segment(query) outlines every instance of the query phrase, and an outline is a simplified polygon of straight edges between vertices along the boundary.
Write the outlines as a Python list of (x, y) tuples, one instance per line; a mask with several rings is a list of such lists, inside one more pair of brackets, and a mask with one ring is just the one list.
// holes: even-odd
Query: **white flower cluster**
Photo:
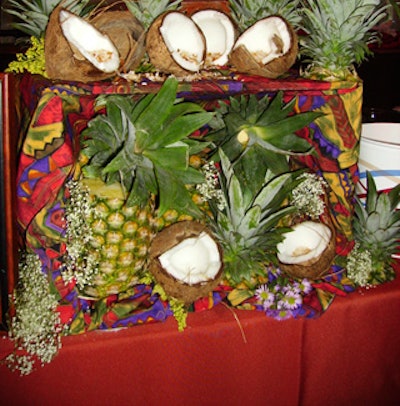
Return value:
[(219, 210), (223, 210), (226, 206), (226, 201), (223, 192), (219, 187), (219, 179), (218, 170), (213, 161), (210, 161), (203, 165), (202, 170), (205, 176), (205, 182), (197, 185), (196, 188), (201, 195), (201, 196), (205, 201), (214, 200), (216, 203)]
[(347, 275), (349, 279), (350, 279), (359, 286), (367, 287), (368, 281), (373, 270), (372, 258), (370, 252), (367, 250), (361, 250), (359, 245), (357, 242), (353, 249), (347, 257)]
[(16, 343), (15, 352), (6, 357), (6, 363), (10, 369), (19, 371), (21, 375), (26, 375), (32, 372), (37, 359), (43, 365), (50, 362), (57, 353), (61, 347), (61, 333), (63, 329), (58, 312), (55, 310), (58, 304), (56, 296), (51, 291), (46, 277), (42, 271), (42, 265), (37, 255), (33, 253), (27, 253), (19, 264), (19, 279), (17, 288), (14, 292), (15, 314), (11, 320), (9, 334), (10, 339)]
[(313, 219), (317, 219), (324, 212), (325, 206), (324, 199), (321, 197), (324, 195), (327, 185), (323, 178), (313, 173), (304, 173), (299, 176), (299, 179), (304, 179), (299, 185), (292, 190), (292, 203), (301, 213), (306, 215)]
[(75, 180), (70, 180), (66, 185), (70, 193), (70, 196), (66, 204), (65, 211), (65, 216), (67, 223), (66, 231), (67, 243), (67, 251), (68, 255), (66, 256), (64, 266), (61, 271), (64, 281), (67, 283), (75, 278), (78, 288), (82, 289), (85, 285), (90, 284), (93, 278), (98, 271), (98, 263), (94, 256), (89, 253), (87, 249), (93, 236), (92, 231), (87, 221), (89, 217), (94, 215), (90, 202), (90, 198), (88, 190), (79, 182)]

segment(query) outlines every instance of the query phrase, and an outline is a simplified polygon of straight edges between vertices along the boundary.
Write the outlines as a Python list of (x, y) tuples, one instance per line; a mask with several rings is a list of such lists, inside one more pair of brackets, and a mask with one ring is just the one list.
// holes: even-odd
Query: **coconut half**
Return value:
[(240, 72), (258, 75), (270, 78), (276, 78), (288, 71), (295, 62), (298, 52), (298, 41), (297, 36), (292, 26), (283, 18), (279, 16), (271, 16), (260, 20), (243, 32), (235, 43), (229, 58), (231, 64)]
[(203, 67), (206, 46), (204, 37), (200, 29), (191, 18), (177, 11), (172, 11), (163, 14), (155, 19), (149, 29), (146, 36), (146, 49), (151, 62), (157, 70), (167, 73), (171, 73), (177, 76), (182, 76), (191, 73), (197, 72)]
[(328, 271), (335, 255), (335, 237), (331, 228), (325, 224), (311, 221), (306, 221), (292, 226), (292, 231), (284, 234), (284, 240), (277, 245), (277, 254), (281, 269), (290, 275), (296, 277), (306, 277), (312, 279), (316, 278)]
[(201, 30), (205, 38), (206, 44), (206, 53), (204, 65), (205, 68), (215, 66), (225, 66), (228, 62), (229, 56), (234, 44), (236, 36), (236, 31), (232, 21), (225, 13), (211, 9), (205, 9), (195, 13), (191, 16), (192, 20), (196, 23)]
[(167, 294), (188, 304), (193, 302), (199, 298), (206, 296), (217, 286), (222, 276), (223, 265), (221, 249), (209, 230), (202, 224), (192, 221), (183, 221), (174, 224), (161, 231), (154, 239), (150, 248), (150, 271), (158, 282), (164, 289)]
[(95, 26), (99, 31), (107, 34), (107, 35), (118, 50), (120, 57), (120, 63), (119, 72), (127, 72), (136, 68), (140, 65), (145, 54), (145, 40), (146, 32), (141, 22), (128, 10), (111, 10), (107, 9), (104, 11), (100, 10), (96, 15), (90, 18), (89, 22)]
[(59, 20), (62, 32), (65, 37), (72, 47), (79, 51), (79, 53), (95, 66), (99, 70), (106, 73), (114, 72), (118, 70), (120, 63), (119, 54), (117, 49), (108, 36), (103, 34), (91, 24), (78, 16), (66, 10), (61, 10), (59, 14)]
[(50, 16), (45, 35), (45, 56), (46, 74), (50, 79), (85, 82), (97, 81), (112, 78), (120, 71), (132, 69), (139, 64), (145, 52), (144, 45), (145, 32), (142, 26), (129, 11), (98, 10), (98, 14), (86, 20), (79, 17), (64, 9), (59, 5), (53, 11)]

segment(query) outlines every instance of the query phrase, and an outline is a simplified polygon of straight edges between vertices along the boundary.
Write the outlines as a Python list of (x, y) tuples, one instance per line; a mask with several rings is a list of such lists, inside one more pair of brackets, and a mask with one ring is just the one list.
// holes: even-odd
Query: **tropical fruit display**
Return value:
[[(378, 0), (371, 1), (361, 0), (346, 3), (342, 0), (312, 1), (308, 2), (281, 0), (265, 2), (258, 0), (247, 1), (231, 0), (219, 10), (211, 7), (185, 13), (185, 1), (151, 0), (125, 1), (98, 7), (88, 0), (72, 1), (49, 1), (27, 0), (23, 2), (8, 0), (6, 10), (17, 19), (16, 27), (36, 38), (44, 38), (45, 72), (51, 78), (68, 80), (91, 81), (113, 78), (127, 72), (141, 71), (150, 59), (150, 69), (183, 77), (209, 69), (227, 67), (240, 72), (275, 78), (282, 76), (289, 71), (300, 57), (302, 61), (301, 75), (329, 80), (342, 80), (353, 77), (355, 73), (355, 65), (361, 62), (370, 54), (369, 45), (379, 40), (378, 35), (371, 29), (388, 16)], [(73, 32), (87, 32), (72, 39)], [(107, 67), (104, 58), (111, 59)]]
[(192, 194), (188, 186), (202, 181), (203, 176), (200, 170), (189, 165), (189, 156), (203, 148), (202, 142), (186, 138), (210, 120), (214, 113), (206, 112), (197, 104), (188, 102), (176, 103), (176, 91), (178, 82), (170, 77), (156, 95), (149, 95), (137, 101), (118, 95), (105, 96), (99, 103), (105, 102), (106, 114), (95, 117), (81, 135), (82, 148), (80, 162), (82, 169), (82, 183), (88, 188), (93, 212), (88, 219), (93, 235), (87, 254), (95, 257), (99, 267), (92, 284), (85, 287), (85, 292), (99, 298), (121, 292), (138, 282), (148, 263), (150, 244), (156, 232), (167, 224), (182, 218), (201, 217), (202, 212), (192, 199)]
[[(400, 197), (398, 186), (389, 193), (378, 193), (370, 174), (366, 204), (350, 196), (357, 168), (341, 167), (341, 148), (346, 149), (343, 167), (354, 158), (358, 127), (357, 107), (349, 106), (360, 95), (349, 93), (361, 85), (355, 68), (369, 53), (369, 44), (379, 39), (371, 29), (386, 15), (378, 0), (265, 1), (257, 0), (229, 0), (221, 7), (187, 11), (184, 0), (128, 0), (96, 4), (88, 0), (7, 0), (6, 10), (19, 20), (15, 26), (29, 35), (31, 47), (10, 71), (42, 73), (50, 84), (65, 84), (52, 101), (74, 111), (57, 123), (72, 157), (58, 191), (51, 190), (58, 227), (54, 251), (50, 239), (32, 237), (26, 247), (43, 256), (53, 256), (43, 267), (31, 257), (22, 264), (23, 274), (42, 275), (50, 264), (58, 269), (48, 269), (48, 296), (57, 292), (57, 299), (74, 314), (64, 323), (66, 332), (78, 333), (97, 328), (113, 328), (126, 317), (126, 325), (154, 321), (153, 305), (162, 318), (174, 313), (180, 328), (185, 326), (186, 314), (195, 307), (208, 308), (219, 301), (238, 308), (259, 309), (279, 320), (300, 315), (303, 298), (319, 287), (336, 285), (314, 295), (327, 309), (335, 291), (363, 287), (393, 279), (393, 256), (398, 253), (400, 234), (398, 205)], [(43, 137), (40, 156), (49, 154), (47, 165), (51, 169), (57, 143), (47, 144), (45, 121), (41, 115), (47, 106), (40, 105), (36, 126), (30, 126), (35, 147), (38, 137)], [(343, 255), (337, 247), (347, 238), (337, 232), (342, 224), (333, 217), (344, 212), (352, 218), (351, 248)], [(28, 307), (35, 304), (23, 300), (13, 326), (15, 332), (30, 314)], [(40, 213), (41, 223), (32, 222), (29, 230), (39, 235), (46, 218), (45, 205)], [(58, 338), (61, 328), (48, 319), (52, 337)], [(313, 83), (318, 83), (318, 91), (304, 98), (301, 92), (313, 90)], [(207, 94), (210, 77), (218, 94)], [(342, 202), (349, 198), (354, 205), (354, 214)], [(330, 138), (321, 132), (345, 132)], [(142, 311), (147, 315), (133, 322), (132, 318)], [(336, 183), (341, 190), (337, 196), (331, 187)], [(44, 173), (35, 170), (28, 174), (39, 177)], [(253, 91), (246, 92), (249, 77)], [(34, 181), (23, 183), (34, 189)], [(265, 87), (256, 89), (258, 79)], [(325, 167), (315, 164), (320, 157)], [(279, 89), (280, 79), (287, 88)], [(32, 244), (40, 240), (45, 247)], [(224, 92), (232, 84), (234, 91)]]

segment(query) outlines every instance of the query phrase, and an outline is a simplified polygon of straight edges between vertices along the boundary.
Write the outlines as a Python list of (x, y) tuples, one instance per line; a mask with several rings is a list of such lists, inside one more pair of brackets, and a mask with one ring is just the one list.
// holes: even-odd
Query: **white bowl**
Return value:
[(400, 183), (400, 123), (363, 123), (362, 128), (360, 146), (359, 165), (360, 181), (357, 187), (357, 193), (362, 196), (366, 191), (366, 171), (369, 171), (373, 176), (378, 190), (389, 190)]

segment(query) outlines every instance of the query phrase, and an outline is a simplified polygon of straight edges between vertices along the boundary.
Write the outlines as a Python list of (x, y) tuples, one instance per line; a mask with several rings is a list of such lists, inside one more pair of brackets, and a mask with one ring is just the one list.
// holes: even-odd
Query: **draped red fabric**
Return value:
[[(180, 333), (172, 317), (163, 323), (152, 324), (119, 330), (99, 331), (63, 338), (63, 346), (58, 355), (51, 363), (25, 377), (9, 371), (4, 365), (0, 365), (0, 391), (3, 405), (127, 405), (134, 404), (157, 405), (209, 405), (220, 404), (241, 405), (245, 404), (282, 406), (299, 405), (398, 405), (400, 400), (400, 278), (394, 281), (366, 290), (360, 290), (344, 297), (337, 297), (327, 312), (318, 319), (293, 319), (280, 322), (266, 317), (262, 312), (231, 310), (221, 304), (211, 310), (189, 314), (187, 329)], [(0, 340), (0, 358), (4, 357), (13, 347), (7, 338)]]

